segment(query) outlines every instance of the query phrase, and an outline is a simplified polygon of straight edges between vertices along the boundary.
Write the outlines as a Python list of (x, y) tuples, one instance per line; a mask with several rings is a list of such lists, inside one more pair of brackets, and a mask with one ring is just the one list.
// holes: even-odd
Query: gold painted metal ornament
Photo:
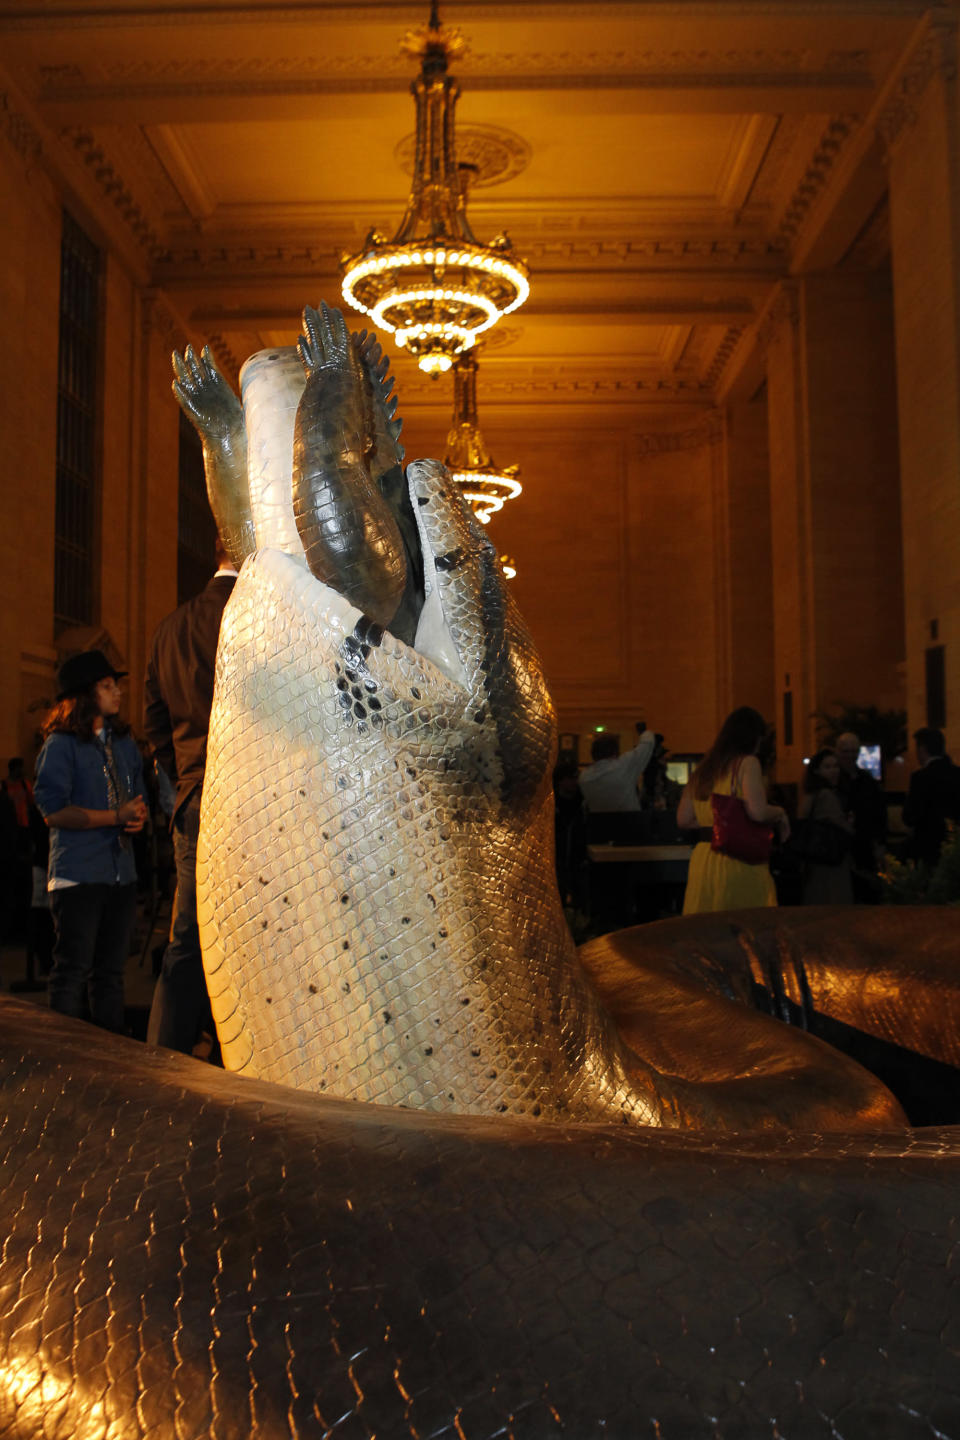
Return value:
[(455, 357), (473, 346), (478, 336), (523, 303), (529, 292), (527, 264), (513, 254), (512, 244), (504, 232), (485, 247), (476, 240), (466, 215), (466, 184), (456, 160), (454, 109), (461, 88), (447, 73), (448, 62), (466, 49), (460, 33), (441, 26), (434, 0), (428, 25), (406, 35), (403, 48), (421, 58), (421, 72), (411, 87), (416, 103), (416, 150), (413, 183), (408, 209), (392, 242), (372, 228), (360, 253), (343, 257), (342, 297), (378, 328), (393, 333), (398, 344), (415, 356), (421, 369), (434, 376), (450, 368)]
[(477, 382), (478, 364), (473, 352), (458, 357), (454, 368), (454, 418), (447, 439), (447, 451), (444, 462), (481, 523), (488, 524), (492, 515), (501, 509), (505, 501), (522, 494), (518, 466), (498, 467), (491, 457), (479, 427), (477, 405)]

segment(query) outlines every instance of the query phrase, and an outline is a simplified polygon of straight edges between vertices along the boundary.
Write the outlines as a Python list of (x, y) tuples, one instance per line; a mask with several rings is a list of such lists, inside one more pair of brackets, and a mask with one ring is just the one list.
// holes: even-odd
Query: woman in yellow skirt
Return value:
[(688, 914), (777, 905), (775, 887), (767, 862), (751, 864), (710, 848), (714, 819), (711, 795), (734, 795), (742, 799), (749, 819), (775, 828), (782, 843), (789, 835), (789, 820), (783, 808), (768, 803), (757, 753), (769, 730), (764, 718), (751, 707), (739, 707), (727, 717), (707, 754), (696, 769), (684, 791), (678, 810), (678, 825), (684, 829), (698, 828), (700, 837), (690, 861), (683, 913)]

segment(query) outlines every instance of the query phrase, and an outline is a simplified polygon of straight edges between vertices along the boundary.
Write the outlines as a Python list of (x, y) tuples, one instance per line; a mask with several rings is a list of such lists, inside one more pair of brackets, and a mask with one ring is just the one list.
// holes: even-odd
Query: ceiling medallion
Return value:
[(500, 323), (492, 330), (485, 333), (482, 343), (483, 351), (502, 350), (516, 344), (523, 334), (523, 327), (507, 325)]
[(405, 36), (403, 49), (421, 58), (421, 71), (411, 88), (416, 102), (416, 154), (412, 189), (407, 211), (392, 242), (372, 228), (359, 254), (343, 257), (342, 298), (369, 317), (375, 327), (394, 333), (397, 344), (414, 354), (421, 369), (434, 376), (452, 365), (454, 358), (471, 348), (479, 336), (524, 302), (529, 292), (527, 269), (504, 232), (485, 247), (477, 242), (466, 216), (466, 176), (458, 167), (453, 116), (460, 85), (447, 74), (448, 62), (464, 53), (465, 44), (459, 32), (440, 26), (437, 0), (432, 0), (429, 24)]
[[(516, 133), (501, 127), (484, 124), (457, 127), (456, 138), (456, 152), (459, 170), (466, 170), (471, 193), (475, 189), (504, 183), (515, 178), (527, 168), (531, 157), (531, 146)], [(416, 160), (416, 132), (407, 135), (396, 146), (394, 153), (398, 165), (408, 174), (413, 174)]]
[(518, 466), (497, 467), (488, 451), (479, 427), (476, 401), (478, 362), (473, 352), (460, 355), (453, 366), (454, 380), (454, 413), (452, 426), (448, 434), (445, 464), (482, 524), (488, 524), (492, 514), (500, 510), (507, 499), (515, 498), (522, 492)]

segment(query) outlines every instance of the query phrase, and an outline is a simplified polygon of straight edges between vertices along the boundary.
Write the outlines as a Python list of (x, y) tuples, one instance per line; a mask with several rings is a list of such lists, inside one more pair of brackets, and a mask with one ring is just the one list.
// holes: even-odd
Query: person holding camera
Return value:
[(590, 843), (638, 840), (642, 805), (639, 786), (656, 747), (656, 737), (641, 720), (636, 725), (638, 740), (633, 748), (621, 755), (619, 751), (619, 737), (615, 734), (596, 735), (591, 748), (591, 763), (580, 772), (579, 783), (587, 816), (587, 838)]

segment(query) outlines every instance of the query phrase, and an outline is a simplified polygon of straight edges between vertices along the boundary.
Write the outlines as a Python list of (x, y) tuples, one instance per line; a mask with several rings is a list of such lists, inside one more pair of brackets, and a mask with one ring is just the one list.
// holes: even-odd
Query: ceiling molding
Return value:
[[(615, 403), (639, 399), (663, 402), (669, 398), (695, 401), (702, 405), (711, 403), (713, 390), (700, 380), (666, 376), (629, 376), (590, 375), (581, 371), (578, 375), (544, 377), (516, 374), (501, 380), (485, 369), (483, 380), (484, 411), (496, 405), (508, 409), (537, 400), (585, 400)], [(404, 376), (402, 404), (405, 410), (439, 403), (427, 388), (432, 383), (427, 377), (422, 385), (415, 378)]]
[(799, 331), (800, 313), (799, 284), (794, 281), (784, 281), (779, 284), (764, 311), (757, 321), (756, 332), (758, 341), (762, 349), (767, 349), (779, 332), (787, 325), (794, 332)]
[(162, 245), (152, 218), (134, 195), (92, 131), (78, 128), (60, 132), (59, 140), (72, 150), (86, 168), (103, 196), (114, 208), (126, 224), (130, 232), (147, 255), (155, 259), (162, 255)]
[(888, 154), (894, 150), (906, 132), (916, 124), (920, 100), (935, 75), (952, 80), (957, 73), (958, 16), (956, 12), (939, 10), (927, 18), (914, 43), (907, 53), (885, 97), (875, 122), (877, 135)]
[(719, 444), (723, 441), (725, 433), (723, 413), (712, 409), (692, 427), (679, 431), (660, 431), (636, 435), (631, 438), (631, 450), (636, 458), (646, 458), (663, 454), (695, 450)]
[[(766, 88), (873, 91), (871, 54), (866, 48), (844, 49), (763, 47), (711, 48), (704, 46), (668, 49), (552, 50), (538, 49), (469, 50), (455, 68), (469, 90), (583, 88), (599, 89), (644, 88)], [(110, 59), (98, 54), (39, 66), (40, 100), (50, 104), (67, 104), (164, 92), (191, 95), (234, 92), (238, 88), (296, 95), (307, 85), (329, 94), (406, 90), (416, 68), (401, 52), (352, 50), (346, 53), (232, 54), (192, 47), (180, 55), (142, 54), (134, 58)], [(189, 23), (192, 15), (179, 8), (174, 21), (168, 11), (167, 26)], [(8, 21), (0, 30), (12, 30)]]
[(187, 343), (187, 337), (180, 320), (165, 296), (151, 288), (142, 292), (140, 298), (142, 330), (145, 336), (156, 335), (166, 350), (183, 352)]
[(715, 391), (721, 379), (745, 332), (745, 327), (727, 327), (711, 361), (703, 376), (704, 385)]
[[(285, 4), (276, 0), (236, 0), (232, 4), (207, 2), (176, 13), (181, 26), (261, 25), (266, 21), (275, 26), (303, 26), (305, 19), (321, 17), (332, 23), (348, 23), (361, 13), (367, 22), (397, 24), (399, 34), (410, 22), (410, 0), (313, 0), (309, 3)], [(0, 30), (43, 32), (50, 29), (95, 30), (117, 26), (143, 28), (169, 26), (171, 7), (167, 0), (93, 0), (79, 10), (73, 0), (23, 0), (4, 15)], [(635, 18), (639, 10), (649, 21), (686, 17), (722, 21), (728, 18), (732, 6), (725, 0), (597, 0), (590, 0), (591, 18)], [(837, 8), (836, 0), (737, 0), (737, 13), (749, 17), (802, 19), (834, 18)], [(445, 0), (448, 19), (462, 24), (471, 16), (484, 20), (508, 20), (516, 15), (516, 0)], [(903, 17), (905, 13), (921, 14), (928, 4), (921, 0), (844, 0), (844, 11), (851, 15)], [(583, 13), (583, 0), (524, 0), (530, 18), (580, 18)]]
[(0, 91), (0, 130), (11, 149), (28, 172), (41, 160), (44, 150), (42, 139), (37, 129), (17, 105), (10, 94), (5, 91)]
[[(577, 234), (558, 233), (545, 240), (523, 238), (522, 251), (532, 267), (543, 274), (545, 268), (618, 271), (638, 265), (697, 267), (713, 263), (769, 273), (783, 268), (783, 250), (763, 238), (719, 233), (693, 236), (664, 233), (631, 239), (597, 234), (592, 238), (585, 237), (576, 218)], [(309, 265), (337, 268), (340, 254), (349, 249), (352, 236), (330, 222), (314, 227), (305, 226), (301, 218), (294, 234), (290, 228), (246, 226), (234, 222), (228, 231), (201, 234), (172, 230), (157, 256), (158, 263), (179, 268), (231, 267), (268, 264), (284, 270)]]
[(773, 241), (773, 247), (789, 251), (828, 184), (845, 146), (861, 125), (859, 117), (851, 115), (841, 115), (830, 120), (782, 216)]
[(243, 362), (239, 360), (228, 342), (223, 335), (217, 332), (212, 332), (208, 337), (207, 344), (217, 363), (218, 368), (223, 376), (238, 393), (240, 388), (239, 375)]
[(216, 203), (201, 162), (182, 130), (171, 126), (162, 125), (144, 128), (140, 133), (154, 160), (161, 168), (186, 213), (195, 224), (208, 223), (214, 215)]

